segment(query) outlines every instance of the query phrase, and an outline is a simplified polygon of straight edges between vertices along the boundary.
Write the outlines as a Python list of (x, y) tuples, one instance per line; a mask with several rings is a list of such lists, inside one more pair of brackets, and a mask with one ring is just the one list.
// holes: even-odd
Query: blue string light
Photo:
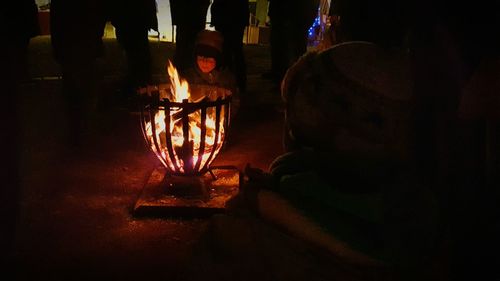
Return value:
[(320, 22), (319, 7), (318, 10), (318, 14), (310, 28), (308, 30), (308, 36), (310, 39), (314, 39), (315, 31), (315, 30), (319, 25), (320, 27)]

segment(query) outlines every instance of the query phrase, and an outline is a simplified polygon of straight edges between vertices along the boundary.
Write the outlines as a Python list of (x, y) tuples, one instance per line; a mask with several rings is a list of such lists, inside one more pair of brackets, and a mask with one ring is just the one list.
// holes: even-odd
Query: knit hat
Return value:
[(222, 53), (223, 37), (221, 33), (217, 31), (207, 30), (203, 30), (198, 33), (196, 40), (195, 47), (195, 55), (199, 55), (209, 57), (213, 57), (218, 59)]

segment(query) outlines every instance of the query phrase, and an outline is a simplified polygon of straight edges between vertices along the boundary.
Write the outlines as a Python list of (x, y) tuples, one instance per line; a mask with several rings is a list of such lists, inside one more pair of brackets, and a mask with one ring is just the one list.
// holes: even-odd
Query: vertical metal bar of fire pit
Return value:
[(211, 162), (216, 150), (217, 150), (217, 146), (219, 141), (220, 121), (221, 116), (220, 115), (222, 102), (221, 101), (221, 97), (219, 97), (216, 102), (216, 111), (215, 118), (216, 116), (215, 124), (216, 128), (215, 129), (215, 135), (214, 144), (209, 156), (203, 168), (203, 170), (208, 170), (208, 164)]
[(172, 143), (171, 129), (170, 124), (171, 126), (171, 105), (170, 100), (166, 99), (164, 101), (165, 128), (166, 140), (166, 146), (168, 153), (167, 157), (169, 157), (174, 167), (174, 171), (170, 172), (176, 173), (180, 172), (180, 169), (177, 163), (176, 153), (175, 155)]
[(227, 98), (224, 104), (224, 109), (225, 107), (224, 114), (224, 129), (229, 128), (230, 122), (230, 117), (231, 107), (230, 105), (231, 97), (227, 97)]
[[(148, 138), (146, 128), (147, 119), (146, 121), (146, 115), (143, 110), (140, 110), (140, 123), (141, 129), (143, 136), (146, 141), (147, 144), (150, 148), (151, 144)], [(142, 107), (141, 105), (141, 109), (144, 109), (143, 105)]]
[(193, 151), (189, 137), (189, 120), (190, 108), (188, 99), (183, 99), (182, 104), (182, 123), (183, 137), (184, 139), (182, 149), (183, 166), (185, 174), (193, 174), (193, 165), (192, 161), (193, 157)]
[(161, 157), (161, 149), (156, 137), (156, 130), (155, 117), (159, 110), (159, 95), (152, 95), (151, 100), (151, 105), (149, 108), (149, 114), (151, 123), (152, 137), (153, 143), (155, 148), (157, 152), (156, 154)]
[[(141, 110), (139, 111), (140, 115), (140, 125), (143, 136), (149, 146), (150, 146), (150, 143), (148, 137), (147, 138), (146, 126), (145, 126), (147, 122), (145, 118), (146, 118), (146, 114), (145, 116), (144, 111), (145, 105), (144, 107), (145, 100), (144, 102), (145, 98), (144, 95), (149, 95), (149, 93), (147, 90), (147, 88), (141, 88), (136, 92), (138, 93), (140, 98), (139, 100), (140, 104), (140, 108)], [(151, 104), (149, 103), (148, 103), (149, 105)]]
[(203, 105), (200, 110), (201, 110), (201, 121), (200, 119), (201, 124), (200, 129), (201, 129), (200, 136), (200, 141), (198, 155), (196, 163), (194, 170), (200, 172), (200, 167), (205, 150), (206, 140), (206, 124), (207, 106)]

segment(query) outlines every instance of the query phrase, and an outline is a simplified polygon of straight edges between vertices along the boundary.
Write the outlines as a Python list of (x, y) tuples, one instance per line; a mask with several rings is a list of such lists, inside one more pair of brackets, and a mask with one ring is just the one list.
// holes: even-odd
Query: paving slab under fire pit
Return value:
[(238, 192), (240, 184), (242, 178), (241, 173), (236, 167), (214, 167), (210, 173), (206, 173), (201, 176), (168, 176), (164, 168), (160, 168), (154, 169), (134, 207), (134, 216), (167, 217), (207, 217), (217, 213), (224, 212), (226, 202), (235, 196)]

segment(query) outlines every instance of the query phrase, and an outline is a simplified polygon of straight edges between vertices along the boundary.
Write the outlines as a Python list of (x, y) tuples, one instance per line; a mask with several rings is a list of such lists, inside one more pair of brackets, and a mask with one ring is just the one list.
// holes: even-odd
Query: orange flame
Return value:
[[(181, 112), (183, 108), (171, 108), (170, 113), (170, 133), (173, 150), (174, 155), (170, 155), (166, 143), (166, 137), (165, 110), (160, 110), (155, 114), (154, 121), (155, 131), (156, 135), (153, 135), (152, 125), (151, 122), (147, 122), (145, 127), (147, 136), (152, 149), (163, 164), (169, 169), (173, 171), (177, 171), (175, 167), (179, 167), (178, 171), (183, 174), (185, 165), (182, 155), (184, 140), (185, 142), (182, 125), (182, 118), (177, 118), (174, 116), (182, 116)], [(200, 167), (204, 167), (209, 159), (211, 152), (215, 149), (214, 156), (218, 153), (222, 146), (225, 133), (224, 126), (221, 125), (218, 134), (218, 142), (215, 144), (216, 134), (216, 110), (213, 108), (207, 108), (207, 115), (205, 123), (206, 128), (205, 141), (202, 155), (200, 155), (201, 145), (201, 111), (197, 110), (188, 114), (189, 122), (189, 142), (193, 152), (193, 156), (190, 162), (194, 165), (201, 156)], [(191, 95), (188, 82), (184, 79), (180, 78), (176, 69), (169, 60), (167, 68), (171, 83), (170, 88), (173, 102), (181, 102), (186, 99), (190, 102)], [(224, 122), (224, 114), (221, 114), (220, 123)], [(160, 149), (158, 150), (155, 144), (155, 138), (159, 145)]]
[(180, 78), (176, 69), (170, 61), (168, 61), (168, 65), (167, 70), (170, 78), (171, 84), (170, 89), (173, 96), (173, 100), (177, 102), (182, 102), (183, 99), (188, 99), (190, 96), (189, 83), (185, 80)]

